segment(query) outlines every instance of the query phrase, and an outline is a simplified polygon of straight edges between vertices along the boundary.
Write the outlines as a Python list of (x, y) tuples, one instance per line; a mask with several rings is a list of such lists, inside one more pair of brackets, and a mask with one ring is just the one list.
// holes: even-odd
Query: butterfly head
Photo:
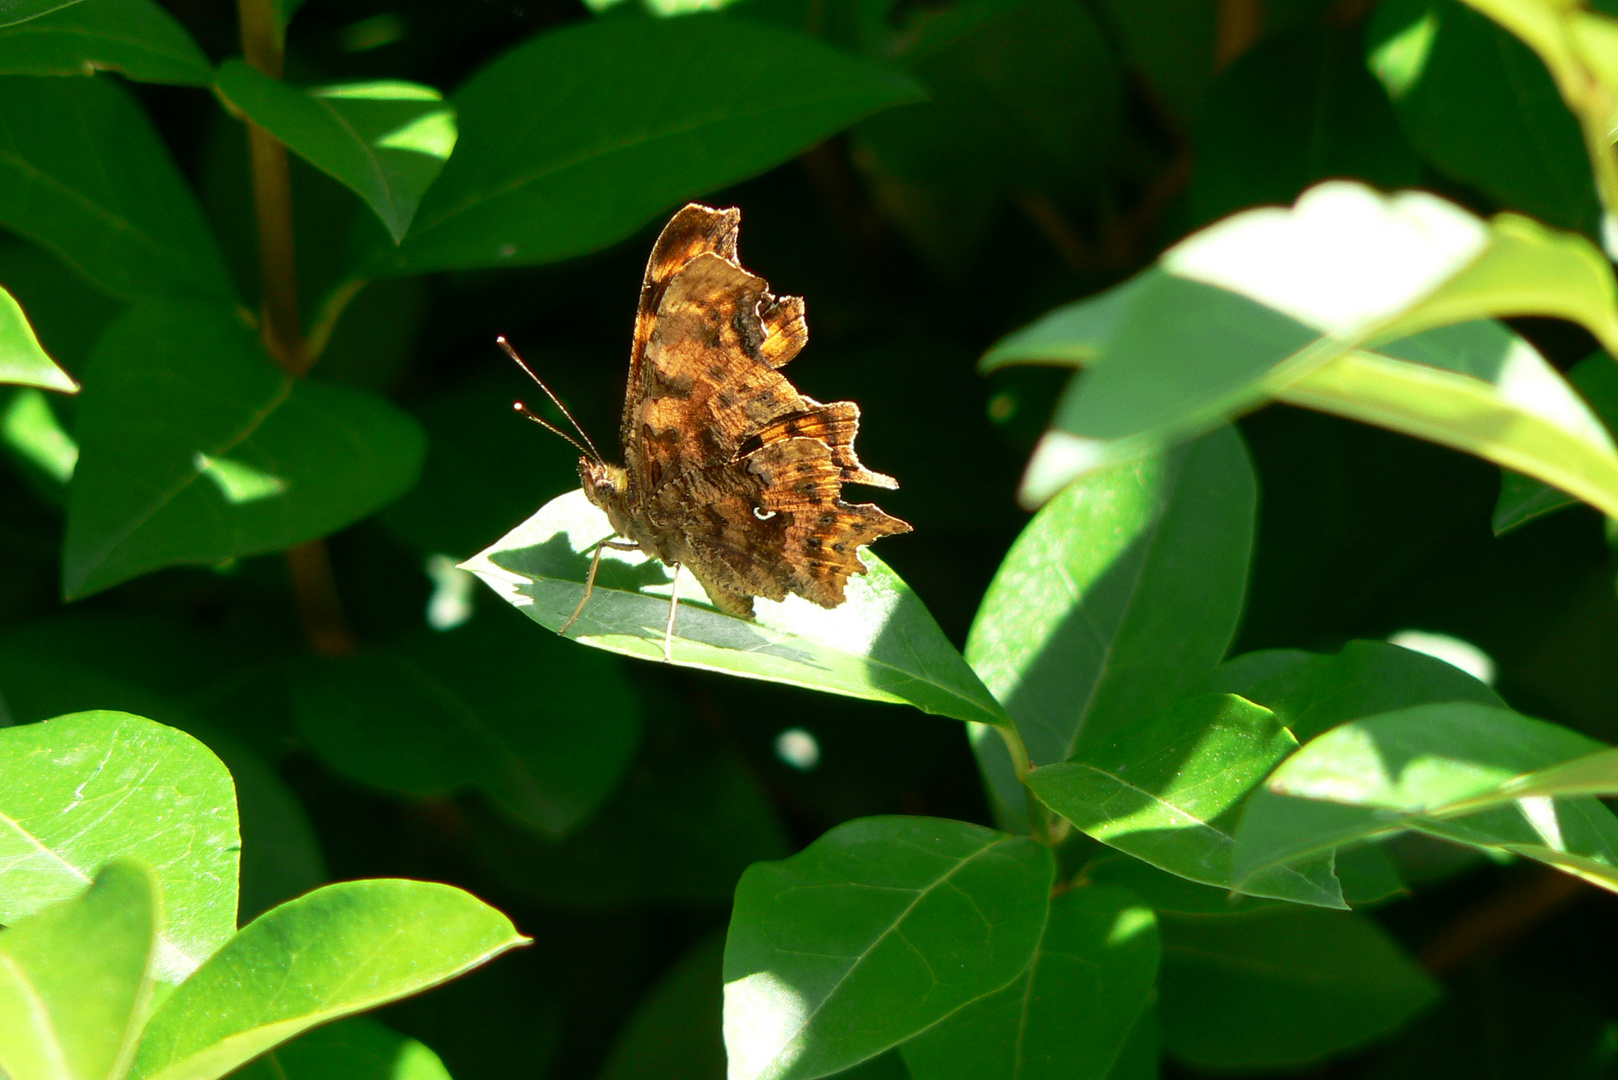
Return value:
[(584, 455), (579, 460), (578, 468), (583, 489), (589, 501), (606, 512), (615, 528), (622, 534), (628, 517), (627, 510), (628, 475), (624, 468), (606, 463)]

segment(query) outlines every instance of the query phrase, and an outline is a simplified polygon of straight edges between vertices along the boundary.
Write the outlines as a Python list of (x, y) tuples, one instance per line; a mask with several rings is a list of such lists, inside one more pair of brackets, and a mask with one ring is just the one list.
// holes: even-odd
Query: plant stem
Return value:
[[(306, 373), (312, 357), (302, 331), (299, 315), (289, 164), (285, 145), (248, 119), (247, 124), (260, 257), (262, 301), (262, 339), (268, 353), (287, 376), (294, 379)], [(343, 655), (353, 652), (356, 638), (343, 613), (324, 540), (317, 539), (288, 548), (286, 555), (292, 586), (308, 643), (315, 651), (324, 655)], [(280, 79), (283, 67), (283, 44), (272, 0), (238, 0), (243, 53), (248, 63), (269, 77)]]
[[(249, 151), (258, 231), (262, 297), (262, 335), (266, 349), (285, 373), (296, 378), (308, 369), (307, 351), (299, 322), (289, 165), (285, 145), (248, 119)], [(248, 63), (269, 77), (280, 79), (283, 65), (283, 44), (276, 25), (272, 0), (238, 0), (243, 52)]]

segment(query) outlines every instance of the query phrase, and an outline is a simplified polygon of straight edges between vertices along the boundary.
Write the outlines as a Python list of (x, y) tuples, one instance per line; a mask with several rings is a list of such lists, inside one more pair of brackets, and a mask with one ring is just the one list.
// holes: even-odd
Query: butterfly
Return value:
[[(845, 482), (894, 490), (895, 479), (862, 467), (853, 448), (860, 411), (852, 401), (823, 404), (800, 394), (780, 371), (808, 342), (803, 302), (800, 297), (775, 297), (765, 280), (742, 268), (737, 257), (740, 210), (719, 210), (693, 203), (674, 214), (654, 245), (641, 287), (621, 429), (624, 465), (610, 464), (585, 440), (578, 466), (585, 497), (605, 512), (615, 533), (595, 546), (582, 600), (560, 631), (564, 635), (586, 609), (604, 548), (643, 551), (676, 572), (662, 651), (670, 660), (678, 597), (678, 568), (687, 567), (720, 613), (752, 620), (755, 596), (777, 601), (795, 593), (827, 609), (842, 604), (850, 575), (867, 573), (858, 549), (880, 538), (911, 531), (910, 525), (869, 503), (848, 503), (841, 496)], [(561, 433), (517, 403), (523, 414)]]

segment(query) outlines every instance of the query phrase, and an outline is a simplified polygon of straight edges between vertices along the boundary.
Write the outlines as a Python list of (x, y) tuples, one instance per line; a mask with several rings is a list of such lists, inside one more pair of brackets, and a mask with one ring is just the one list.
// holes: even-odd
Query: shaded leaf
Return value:
[[(871, 573), (849, 579), (846, 603), (827, 611), (794, 594), (780, 603), (759, 599), (756, 623), (722, 615), (693, 600), (704, 596), (701, 586), (683, 569), (672, 654), (673, 663), (867, 699), (911, 704), (926, 712), (994, 725), (1010, 724), (999, 706), (944, 635), (915, 594), (867, 549), (861, 554)], [(614, 534), (606, 515), (577, 490), (557, 498), (489, 548), (463, 565), (531, 619), (551, 630), (559, 629), (578, 606), (596, 542)], [(671, 577), (664, 564), (638, 551), (604, 550), (592, 597), (568, 637), (623, 655), (661, 659)]]
[(151, 967), (163, 914), (157, 878), (137, 860), (115, 860), (100, 870), (91, 884), (74, 897), (54, 903), (0, 931), (0, 1071), (11, 1080), (104, 1080), (121, 1076), (133, 1057), (153, 985)]
[(211, 77), (211, 64), (184, 27), (153, 0), (85, 0), (28, 21), (0, 28), (0, 74), (39, 75), (91, 75), (97, 70), (114, 70), (135, 81), (206, 87)]
[[(1491, 520), (1491, 526), (1497, 537), (1536, 518), (1579, 502), (1577, 498), (1532, 477), (1506, 468), (1502, 474), (1502, 486)], [(1582, 360), (1567, 372), (1566, 379), (1579, 393), (1610, 434), (1618, 424), (1618, 362), (1602, 350)]]
[(7, 0), (0, 8), (0, 26), (24, 22), (61, 8), (71, 6), (81, 0)]
[(221, 310), (193, 302), (150, 301), (135, 306), (109, 330), (97, 350), (77, 418), (80, 458), (71, 486), (63, 567), (63, 591), (70, 597), (84, 596), (162, 567), (272, 551), (335, 532), (390, 501), (414, 483), (425, 448), (415, 421), (378, 396), (304, 379), (292, 381), (272, 367), (250, 330)]
[(1049, 850), (1036, 843), (958, 821), (877, 816), (839, 825), (790, 860), (751, 866), (738, 886), (725, 953), (724, 1030), (732, 1080), (828, 1076), (893, 1047), (1010, 983), (1027, 964), (1044, 930), (1054, 865)]
[(655, 1075), (661, 1080), (723, 1080), (727, 1071), (721, 1024), (724, 936), (718, 933), (692, 947), (640, 1002), (619, 1036), (600, 1074), (600, 1080), (636, 1080)]
[(340, 773), (375, 787), (425, 797), (439, 797), (466, 786), (479, 787), (509, 814), (535, 829), (556, 834), (572, 831), (612, 793), (634, 753), (640, 727), (640, 705), (617, 660), (577, 650), (501, 621), (484, 618), (448, 632), (427, 631), (344, 658), (308, 662), (295, 674), (294, 716), (307, 743)]
[(312, 1029), (230, 1075), (237, 1080), (451, 1080), (450, 1075), (436, 1054), (426, 1045), (365, 1017), (352, 1017)]
[(78, 893), (109, 859), (131, 855), (155, 870), (166, 914), (153, 975), (163, 982), (180, 982), (235, 932), (239, 840), (234, 791), (229, 773), (207, 748), (183, 732), (123, 712), (84, 712), (0, 730), (0, 815), (0, 923), (8, 924)]
[(10, 293), (0, 287), (0, 382), (37, 387), (67, 393), (77, 393), (78, 383), (57, 365), (41, 347), (20, 305)]
[[(1220, 662), (1234, 632), (1245, 592), (1257, 497), (1252, 469), (1239, 435), (1226, 427), (1184, 447), (1102, 469), (1067, 488), (1030, 522), (1004, 559), (984, 597), (967, 638), (966, 657), (1017, 723), (1035, 766), (1065, 761), (1082, 742), (1103, 741), (1175, 700), (1190, 683)], [(982, 767), (1003, 810), (1020, 816), (1024, 800), (1003, 747), (993, 737), (974, 740)]]
[(1242, 801), (1298, 743), (1269, 711), (1233, 695), (1201, 695), (1172, 706), (1102, 744), (1083, 749), (1072, 761), (1040, 767), (1028, 776), (1028, 786), (1040, 800), (1094, 838), (1167, 871), (1200, 883), (1297, 902), (1332, 907), (1346, 907), (1329, 856), (1267, 864), (1263, 877), (1238, 874), (1236, 832)]
[(238, 60), (226, 60), (213, 81), (216, 91), (226, 103), (285, 143), (293, 151), (361, 197), (379, 217), (396, 243), (405, 235), (423, 195), (449, 157), (456, 140), (455, 114), (434, 88), (407, 82), (354, 83), (304, 91), (283, 83)]
[(1072, 889), (1053, 899), (1044, 936), (1025, 971), (1004, 989), (974, 1003), (904, 1045), (903, 1056), (915, 1080), (1106, 1080), (1151, 1000), (1157, 973), (1159, 948), (1155, 916), (1131, 892), (1112, 886)]
[[(878, 109), (920, 98), (917, 84), (873, 64), (845, 56), (803, 37), (708, 14), (665, 20), (613, 17), (549, 32), (513, 50), (480, 71), (452, 99), (461, 124), (457, 151), (424, 199), (401, 251), (379, 263), (385, 273), (549, 262), (609, 246), (688, 197), (761, 173)], [(714, 57), (725, 57), (725, 77), (713, 78)]]
[(1379, 926), (1364, 916), (1283, 905), (1247, 915), (1193, 919), (1173, 918), (1162, 920), (1163, 958), (1158, 1011), (1164, 1048), (1172, 1055), (1202, 1068), (1276, 1068), (1320, 1060), (1387, 1034), (1436, 999), (1438, 987)]
[(131, 1076), (137, 1080), (213, 1080), (312, 1026), (374, 1007), (436, 985), (527, 942), (503, 915), (458, 888), (434, 883), (377, 878), (326, 886), (271, 910), (247, 926), (160, 1004), (147, 1024)]
[(157, 133), (130, 93), (113, 78), (70, 79), (14, 76), (0, 79), (0, 223), (46, 247), (100, 287), (124, 298), (155, 294), (189, 294), (230, 301), (234, 288), (217, 245), (194, 198)]

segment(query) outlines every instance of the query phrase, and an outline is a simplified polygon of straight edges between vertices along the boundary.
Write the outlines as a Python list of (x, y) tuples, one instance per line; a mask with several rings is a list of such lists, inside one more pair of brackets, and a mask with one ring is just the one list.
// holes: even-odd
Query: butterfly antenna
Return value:
[(582, 427), (567, 408), (536, 373), (531, 369), (510, 344), (503, 335), (497, 337), (497, 343), (503, 350), (541, 389), (572, 425), (584, 442), (584, 447), (569, 435), (532, 412), (521, 402), (514, 403), (514, 410), (563, 438), (584, 453), (592, 457), (599, 463), (605, 462)]

